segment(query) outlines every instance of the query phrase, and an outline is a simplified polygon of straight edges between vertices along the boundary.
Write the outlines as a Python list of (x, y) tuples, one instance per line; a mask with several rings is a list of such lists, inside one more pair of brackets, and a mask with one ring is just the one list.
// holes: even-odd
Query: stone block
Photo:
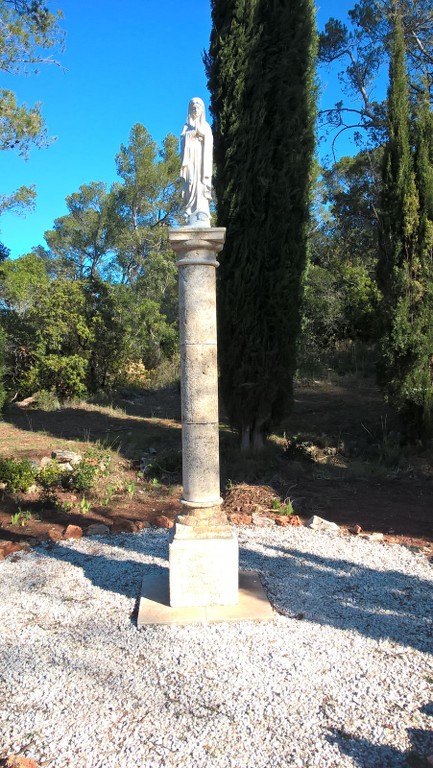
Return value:
[(218, 423), (218, 382), (217, 359), (217, 345), (202, 344), (200, 345), (188, 345), (181, 348), (182, 388), (182, 421), (190, 423)]
[(180, 344), (216, 343), (216, 302), (215, 269), (200, 265), (195, 265), (190, 267), (183, 267), (179, 273), (179, 322)]
[(186, 501), (197, 502), (218, 502), (220, 497), (219, 446), (219, 434), (218, 423), (212, 424), (195, 424), (183, 423), (182, 428), (183, 493), (183, 497)]
[(237, 538), (233, 535), (225, 538), (176, 540), (175, 537), (169, 546), (169, 575), (170, 607), (188, 607), (218, 605), (235, 605), (238, 601), (238, 545)]

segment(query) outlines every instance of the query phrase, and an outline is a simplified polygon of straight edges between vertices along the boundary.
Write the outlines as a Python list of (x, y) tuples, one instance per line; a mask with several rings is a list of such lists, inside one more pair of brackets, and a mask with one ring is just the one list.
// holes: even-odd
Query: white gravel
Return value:
[(0, 563), (0, 758), (15, 752), (31, 757), (45, 768), (149, 768), (171, 766), (234, 768), (338, 767), (389, 768), (426, 764), (418, 760), (433, 754), (433, 568), (426, 557), (403, 547), (299, 528), (239, 529), (241, 568), (258, 570), (276, 611), (274, 622), (145, 628), (137, 631), (134, 619), (142, 576), (148, 570), (167, 567), (167, 532), (156, 531), (63, 543), (10, 558)]

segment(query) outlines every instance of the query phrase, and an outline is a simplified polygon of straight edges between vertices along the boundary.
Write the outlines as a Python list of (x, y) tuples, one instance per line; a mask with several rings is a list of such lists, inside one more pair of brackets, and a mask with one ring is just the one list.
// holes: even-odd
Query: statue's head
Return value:
[(204, 103), (202, 99), (198, 97), (194, 97), (189, 101), (188, 113), (188, 117), (190, 120), (202, 122), (206, 119), (205, 111), (205, 107)]

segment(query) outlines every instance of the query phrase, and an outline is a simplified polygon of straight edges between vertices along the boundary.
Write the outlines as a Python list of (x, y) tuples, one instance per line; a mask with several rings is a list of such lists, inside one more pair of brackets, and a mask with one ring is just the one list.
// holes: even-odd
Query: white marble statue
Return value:
[(184, 201), (186, 224), (193, 227), (210, 227), (210, 216), (209, 203), (211, 199), (211, 185), (213, 154), (213, 140), (211, 128), (206, 119), (204, 101), (197, 97), (193, 97), (189, 103), (187, 119), (181, 134), (181, 170), (180, 174), (183, 184), (182, 196)]

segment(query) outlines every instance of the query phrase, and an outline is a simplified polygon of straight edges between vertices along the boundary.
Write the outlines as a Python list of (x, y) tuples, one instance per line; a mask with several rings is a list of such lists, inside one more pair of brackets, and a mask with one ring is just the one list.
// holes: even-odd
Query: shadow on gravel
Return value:
[(285, 549), (267, 546), (273, 552), (281, 552), (280, 556), (259, 556), (247, 550), (240, 550), (242, 567), (249, 559), (249, 567), (254, 567), (263, 572), (265, 585), (274, 608), (282, 614), (346, 630), (352, 630), (375, 640), (388, 639), (402, 645), (406, 645), (426, 653), (433, 653), (433, 594), (431, 582), (397, 571), (380, 571), (345, 560), (320, 557), (294, 549)]
[[(354, 766), (373, 768), (429, 768), (433, 751), (433, 730), (428, 730), (412, 728), (407, 728), (407, 734), (412, 747), (408, 750), (403, 752), (391, 746), (374, 744), (366, 739), (360, 739), (344, 729), (335, 729), (327, 736), (327, 740), (332, 744), (337, 746), (342, 754), (347, 755), (353, 760)], [(428, 715), (432, 714), (431, 709), (433, 705), (429, 704), (421, 708), (421, 712)]]
[[(387, 639), (426, 653), (433, 653), (432, 627), (433, 611), (433, 596), (430, 582), (398, 571), (381, 571), (361, 566), (347, 560), (324, 558), (297, 550), (268, 546), (269, 556), (240, 547), (240, 567), (260, 570), (270, 600), (276, 610), (284, 615), (355, 632), (375, 640)], [(94, 553), (84, 553), (61, 546), (45, 550), (47, 556), (73, 564), (82, 570), (91, 583), (100, 589), (137, 599), (140, 593), (142, 579), (145, 574), (169, 566), (142, 563), (135, 560), (117, 560), (104, 554), (104, 543), (96, 539)], [(169, 532), (162, 534), (147, 534), (148, 539), (145, 544), (141, 535), (129, 535), (116, 545), (131, 553), (144, 551), (167, 562)]]
[[(45, 549), (44, 554), (56, 560), (69, 563), (82, 570), (86, 578), (97, 588), (130, 598), (135, 599), (135, 606), (130, 616), (132, 623), (136, 623), (142, 580), (146, 574), (162, 574), (169, 567), (155, 563), (144, 563), (133, 560), (118, 560), (103, 554), (103, 545), (101, 541), (95, 540), (95, 548), (100, 548), (101, 552), (86, 553), (60, 546), (55, 546)], [(151, 555), (166, 559), (168, 553), (168, 542), (164, 541), (163, 546), (159, 541)], [(129, 548), (125, 545), (125, 549)]]

